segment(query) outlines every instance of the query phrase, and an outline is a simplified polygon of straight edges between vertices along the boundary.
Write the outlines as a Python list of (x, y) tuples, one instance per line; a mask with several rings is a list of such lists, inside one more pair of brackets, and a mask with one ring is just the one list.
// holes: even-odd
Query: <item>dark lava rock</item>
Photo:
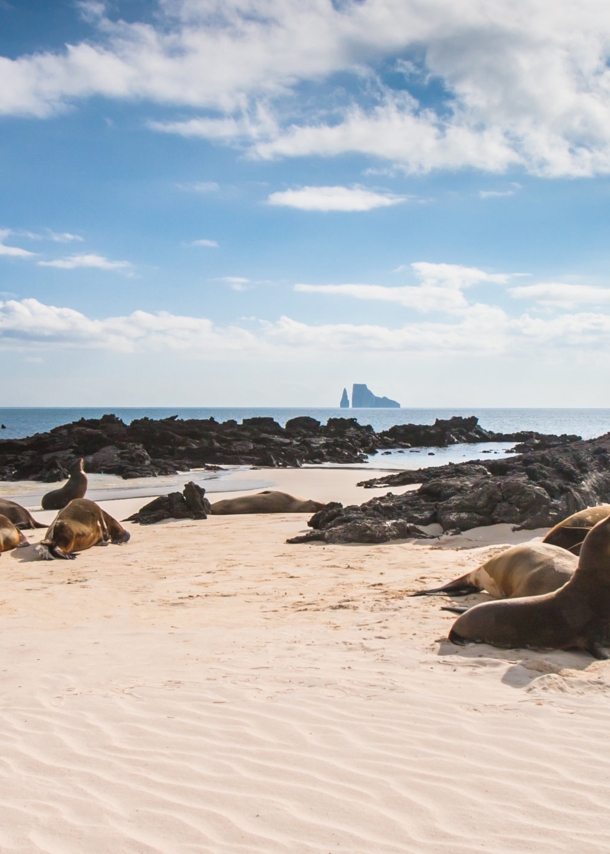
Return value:
[(127, 519), (126, 521), (133, 521), (145, 525), (153, 524), (166, 519), (206, 519), (211, 510), (210, 503), (205, 497), (205, 489), (191, 481), (184, 486), (183, 493), (175, 492), (165, 496), (157, 497)]
[(359, 485), (375, 487), (420, 484), (420, 488), (397, 496), (389, 493), (358, 506), (343, 508), (338, 505), (329, 506), (313, 516), (309, 522), (312, 532), (297, 541), (323, 539), (327, 542), (372, 542), (368, 524), (381, 533), (380, 524), (427, 525), (438, 522), (444, 531), (463, 531), (475, 527), (504, 523), (527, 529), (552, 526), (579, 510), (610, 501), (610, 433), (593, 440), (559, 443), (549, 449), (537, 450), (511, 458), (443, 466), (398, 473), (364, 482)]
[[(220, 464), (280, 467), (298, 467), (304, 464), (352, 464), (366, 461), (367, 457), (386, 449), (425, 445), (446, 445), (458, 441), (509, 440), (508, 434), (493, 434), (480, 428), (476, 418), (454, 418), (431, 425), (402, 425), (377, 434), (370, 425), (360, 425), (355, 418), (330, 418), (325, 426), (310, 416), (300, 416), (289, 420), (284, 429), (271, 417), (245, 418), (240, 425), (234, 419), (220, 423), (213, 419), (181, 419), (176, 416), (156, 420), (145, 417), (126, 424), (114, 415), (108, 414), (99, 419), (84, 419), (58, 427), (48, 432), (17, 440), (0, 440), (0, 480), (60, 480), (65, 478), (65, 469), (74, 458), (85, 457), (86, 471), (114, 474), (127, 478), (155, 476)], [(515, 442), (545, 442), (545, 447), (563, 441), (565, 437), (543, 437), (538, 433), (511, 434)]]

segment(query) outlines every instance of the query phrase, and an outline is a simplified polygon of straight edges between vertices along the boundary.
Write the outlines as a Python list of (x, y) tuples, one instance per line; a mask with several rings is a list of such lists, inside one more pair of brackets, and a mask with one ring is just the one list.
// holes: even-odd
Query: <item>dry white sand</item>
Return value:
[[(607, 852), (610, 846), (610, 728), (608, 724), (610, 665), (576, 653), (501, 651), (477, 645), (462, 650), (444, 641), (454, 616), (440, 610), (441, 598), (408, 598), (409, 592), (447, 580), (477, 565), (510, 532), (502, 526), (438, 545), (433, 541), (368, 546), (286, 545), (285, 539), (306, 528), (307, 515), (221, 517), (131, 528), (133, 540), (121, 547), (93, 548), (71, 562), (33, 560), (34, 549), (21, 549), (1, 557), (0, 766), (0, 851), (32, 854), (246, 852), (385, 854), (391, 852)], [(320, 470), (272, 473), (278, 487), (304, 497), (362, 501), (376, 493), (353, 489), (362, 474)], [(121, 502), (107, 502), (106, 509), (122, 517)], [(26, 532), (33, 543), (45, 532)]]

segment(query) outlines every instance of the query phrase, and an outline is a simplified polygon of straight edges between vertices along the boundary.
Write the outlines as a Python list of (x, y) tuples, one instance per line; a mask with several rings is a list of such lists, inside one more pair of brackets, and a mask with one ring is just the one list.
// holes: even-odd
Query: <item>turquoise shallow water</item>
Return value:
[(573, 433), (588, 439), (610, 431), (610, 409), (418, 409), (355, 409), (343, 410), (335, 408), (126, 408), (105, 407), (97, 408), (0, 408), (0, 421), (8, 429), (0, 431), (0, 438), (18, 438), (49, 430), (56, 426), (82, 418), (97, 418), (106, 413), (114, 413), (126, 422), (146, 416), (156, 419), (176, 415), (182, 418), (214, 418), (219, 421), (234, 419), (239, 422), (244, 418), (269, 415), (283, 425), (289, 419), (298, 415), (309, 415), (324, 423), (331, 417), (355, 417), (361, 424), (371, 424), (377, 432), (397, 424), (408, 423), (431, 424), (437, 418), (448, 418), (454, 415), (476, 415), (484, 428), (500, 431), (534, 430), (546, 433)]

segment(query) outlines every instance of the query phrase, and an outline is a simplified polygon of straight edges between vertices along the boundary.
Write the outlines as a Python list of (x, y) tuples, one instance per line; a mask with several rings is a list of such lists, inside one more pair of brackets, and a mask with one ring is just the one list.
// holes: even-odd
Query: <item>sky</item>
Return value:
[(203, 0), (0, 0), (0, 357), (3, 406), (338, 406), (343, 387), (359, 381), (408, 407), (610, 407), (610, 4), (602, 0)]

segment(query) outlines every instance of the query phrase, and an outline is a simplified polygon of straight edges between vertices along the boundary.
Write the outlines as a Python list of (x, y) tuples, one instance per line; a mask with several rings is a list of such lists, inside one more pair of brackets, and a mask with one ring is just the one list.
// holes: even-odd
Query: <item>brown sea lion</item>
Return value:
[(416, 592), (412, 596), (418, 596), (442, 593), (457, 596), (484, 591), (497, 598), (513, 598), (534, 596), (552, 592), (562, 586), (572, 578), (578, 564), (578, 558), (560, 547), (541, 543), (534, 543), (513, 546), (492, 557), (478, 568), (440, 587)]
[(6, 499), (0, 498), (0, 514), (5, 516), (17, 527), (21, 529), (26, 529), (43, 528), (47, 526), (42, 523), (37, 522), (32, 516), (27, 509), (15, 502)]
[(82, 499), (86, 493), (87, 487), (87, 478), (83, 466), (85, 461), (81, 458), (72, 463), (68, 470), (70, 474), (69, 480), (60, 488), (45, 494), (42, 499), (41, 504), (42, 508), (46, 510), (60, 510), (64, 508), (74, 499)]
[(0, 515), (0, 553), (14, 549), (20, 546), (28, 544), (26, 539), (22, 532), (15, 526), (11, 520), (4, 515)]
[(127, 542), (130, 538), (129, 532), (124, 529), (121, 524), (103, 510), (94, 502), (87, 499), (74, 499), (64, 509), (60, 511), (48, 530), (40, 545), (39, 550), (43, 558), (72, 559), (76, 557), (75, 552), (79, 552), (96, 545), (109, 543), (120, 544)]
[(456, 620), (449, 634), (449, 640), (457, 645), (470, 642), (486, 643), (505, 648), (566, 649), (582, 649), (597, 658), (609, 658), (601, 645), (607, 642), (610, 624), (610, 516), (593, 527), (583, 543), (577, 569), (570, 581), (554, 592), (539, 596), (491, 602), (476, 605)]
[(256, 494), (221, 500), (211, 504), (211, 515), (218, 515), (274, 513), (315, 513), (326, 505), (317, 501), (300, 499), (283, 492), (266, 490)]
[(544, 538), (542, 542), (558, 546), (578, 555), (582, 544), (589, 530), (600, 521), (610, 516), (610, 504), (602, 504), (575, 513), (553, 527)]

